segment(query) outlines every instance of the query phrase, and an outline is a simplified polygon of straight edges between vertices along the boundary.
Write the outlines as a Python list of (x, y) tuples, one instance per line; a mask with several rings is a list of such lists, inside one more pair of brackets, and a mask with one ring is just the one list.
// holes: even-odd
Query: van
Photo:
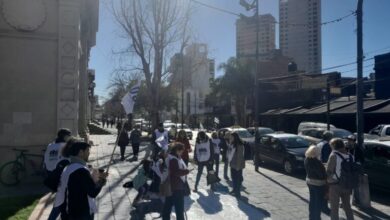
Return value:
[[(299, 133), (304, 130), (308, 129), (319, 128), (327, 129), (327, 125), (326, 123), (314, 122), (301, 122), (298, 127), (298, 132), (296, 133)], [(335, 126), (331, 124), (330, 127), (331, 129), (335, 129), (336, 128)]]

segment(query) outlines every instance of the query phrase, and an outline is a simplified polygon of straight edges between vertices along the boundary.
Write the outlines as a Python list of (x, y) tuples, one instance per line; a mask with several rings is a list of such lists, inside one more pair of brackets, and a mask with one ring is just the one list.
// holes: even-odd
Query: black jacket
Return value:
[(133, 130), (130, 135), (130, 140), (132, 144), (140, 144), (141, 142), (141, 131), (139, 130)]
[[(89, 171), (82, 168), (75, 171), (69, 176), (67, 192), (68, 194), (67, 199), (64, 203), (61, 208), (62, 216), (66, 216), (69, 219), (75, 219), (79, 220), (86, 219), (86, 216), (90, 216), (90, 209), (88, 201), (88, 196), (93, 197), (91, 198), (96, 198), (100, 192), (102, 188), (103, 184), (95, 184)], [(68, 211), (66, 211), (66, 207), (68, 207)]]
[(123, 130), (122, 133), (120, 133), (118, 141), (118, 145), (122, 147), (126, 146), (128, 145), (130, 140), (128, 136), (128, 133), (127, 132)]
[(327, 178), (327, 176), (325, 168), (321, 161), (315, 158), (306, 158), (304, 162), (304, 164), (306, 171), (307, 177), (311, 179), (320, 180), (326, 180)]

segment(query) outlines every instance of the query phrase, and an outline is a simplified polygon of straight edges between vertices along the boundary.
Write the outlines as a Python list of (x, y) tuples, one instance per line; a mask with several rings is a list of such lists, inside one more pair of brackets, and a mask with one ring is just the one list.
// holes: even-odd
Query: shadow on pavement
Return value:
[[(237, 199), (238, 206), (241, 211), (247, 215), (248, 219), (249, 220), (258, 220), (267, 218), (271, 216), (271, 215), (268, 211), (261, 208), (259, 208), (249, 203), (249, 201), (247, 197), (243, 196), (242, 195), (240, 199)], [(258, 216), (253, 215), (253, 209), (258, 211), (259, 212), (263, 213), (264, 216), (262, 218)]]
[(271, 177), (270, 177), (263, 173), (259, 173), (263, 176), (277, 185), (281, 187), (293, 195), (297, 197), (301, 200), (307, 203), (309, 203), (309, 201), (308, 200), (297, 193), (291, 190), (287, 187), (275, 180)]
[(212, 191), (206, 196), (201, 192), (199, 191), (198, 193), (199, 197), (197, 200), (197, 202), (202, 208), (205, 212), (207, 214), (215, 214), (221, 211), (222, 211), (222, 205), (220, 201), (220, 195), (218, 194), (213, 193)]

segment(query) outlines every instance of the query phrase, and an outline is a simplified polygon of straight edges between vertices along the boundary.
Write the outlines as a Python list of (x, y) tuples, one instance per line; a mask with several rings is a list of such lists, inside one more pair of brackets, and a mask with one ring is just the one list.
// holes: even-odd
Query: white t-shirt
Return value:
[(56, 168), (58, 161), (60, 161), (62, 159), (61, 152), (62, 148), (67, 144), (63, 142), (57, 143), (55, 143), (53, 142), (47, 146), (44, 157), (44, 161), (46, 168), (48, 171), (52, 171)]
[(219, 146), (221, 141), (220, 140), (219, 138), (215, 139), (212, 139), (212, 143), (214, 144), (214, 154), (220, 154), (220, 146)]
[(168, 136), (168, 132), (165, 130), (162, 132), (160, 132), (157, 128), (155, 131), (156, 141), (155, 141), (158, 146), (163, 149), (167, 149), (168, 148), (169, 140)]
[(198, 162), (205, 162), (210, 160), (211, 154), (210, 143), (211, 142), (207, 141), (202, 143), (198, 143), (195, 145), (195, 149), (197, 157), (198, 158), (196, 158)]

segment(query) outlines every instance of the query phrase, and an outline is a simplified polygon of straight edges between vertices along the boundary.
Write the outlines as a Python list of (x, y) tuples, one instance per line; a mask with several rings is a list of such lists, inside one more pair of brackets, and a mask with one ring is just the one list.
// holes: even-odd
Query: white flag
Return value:
[(122, 99), (121, 103), (123, 106), (126, 113), (126, 114), (130, 114), (133, 113), (133, 110), (137, 95), (139, 91), (140, 87), (141, 81), (138, 81), (136, 85), (131, 88), (130, 92), (127, 93)]

